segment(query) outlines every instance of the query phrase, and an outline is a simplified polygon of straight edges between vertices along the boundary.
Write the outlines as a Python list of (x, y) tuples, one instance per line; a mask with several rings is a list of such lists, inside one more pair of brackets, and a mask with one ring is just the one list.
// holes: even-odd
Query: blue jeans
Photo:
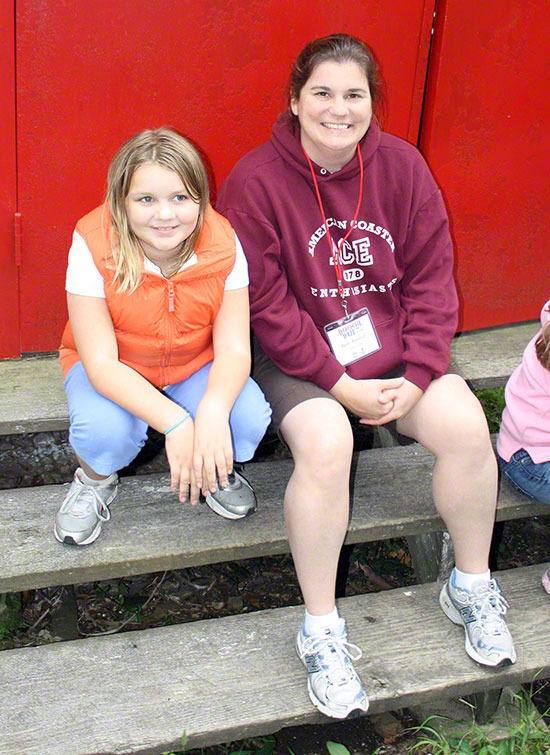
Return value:
[(502, 473), (512, 487), (530, 498), (542, 503), (550, 503), (550, 461), (534, 463), (527, 451), (520, 449), (511, 458), (508, 462), (498, 456), (499, 465)]
[[(146, 440), (148, 428), (146, 423), (128, 412), (115, 403), (97, 393), (91, 385), (81, 362), (77, 362), (67, 374), (64, 384), (69, 407), (70, 421), (69, 440), (76, 454), (88, 464), (97, 474), (108, 475), (128, 465), (137, 455)], [(251, 459), (270, 422), (271, 409), (258, 385), (250, 377), (235, 402), (231, 411), (229, 420), (235, 461), (242, 462)], [(187, 410), (194, 418), (200, 401), (205, 392), (211, 363), (208, 363), (187, 379), (179, 383), (166, 387), (163, 392), (175, 402)]]

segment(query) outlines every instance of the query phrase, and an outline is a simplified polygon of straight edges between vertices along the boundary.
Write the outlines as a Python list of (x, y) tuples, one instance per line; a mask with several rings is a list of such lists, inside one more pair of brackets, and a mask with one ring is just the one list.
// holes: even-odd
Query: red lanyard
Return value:
[(343, 276), (340, 261), (340, 252), (345, 242), (353, 230), (358, 214), (362, 199), (363, 187), (363, 178), (364, 172), (359, 142), (357, 145), (357, 152), (360, 168), (360, 185), (358, 201), (354, 216), (347, 234), (340, 241), (336, 248), (333, 242), (330, 233), (317, 181), (311, 160), (302, 145), (302, 148), (310, 168), (318, 202), (321, 212), (328, 242), (333, 260), (337, 278), (338, 292), (342, 300), (342, 305), (347, 316), (347, 301), (344, 295)]

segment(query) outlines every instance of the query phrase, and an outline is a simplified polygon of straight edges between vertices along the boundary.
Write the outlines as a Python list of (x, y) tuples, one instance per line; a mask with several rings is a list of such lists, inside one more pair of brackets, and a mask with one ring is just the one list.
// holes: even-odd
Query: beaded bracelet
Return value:
[(181, 419), (173, 425), (167, 429), (164, 433), (165, 436), (184, 422), (191, 416), (187, 412), (186, 416)]

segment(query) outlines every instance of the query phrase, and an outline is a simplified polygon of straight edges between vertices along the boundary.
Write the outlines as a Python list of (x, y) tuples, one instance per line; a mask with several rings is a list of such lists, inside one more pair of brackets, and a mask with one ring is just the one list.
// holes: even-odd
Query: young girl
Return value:
[[(511, 375), (505, 390), (506, 405), (503, 414), (497, 445), (500, 467), (503, 475), (513, 487), (529, 497), (543, 503), (550, 503), (550, 299), (543, 307), (541, 313), (541, 331), (531, 339), (524, 352), (522, 362)], [(543, 585), (550, 594), (550, 569), (543, 575)]]
[(78, 221), (71, 246), (66, 283), (69, 317), (59, 350), (70, 414), (70, 441), (79, 463), (69, 492), (57, 514), (53, 533), (59, 542), (77, 545), (91, 544), (100, 534), (102, 524), (110, 519), (109, 505), (117, 495), (118, 471), (133, 459), (145, 442), (148, 425), (165, 434), (172, 490), (195, 506), (202, 491), (210, 508), (225, 518), (238, 519), (256, 510), (255, 494), (245, 479), (233, 470), (233, 461), (250, 460), (270, 420), (270, 408), (258, 386), (249, 378), (250, 361), (247, 265), (241, 247), (229, 223), (210, 208), (207, 175), (199, 155), (189, 142), (172, 130), (164, 128), (139, 132), (120, 148), (109, 167), (107, 201)]

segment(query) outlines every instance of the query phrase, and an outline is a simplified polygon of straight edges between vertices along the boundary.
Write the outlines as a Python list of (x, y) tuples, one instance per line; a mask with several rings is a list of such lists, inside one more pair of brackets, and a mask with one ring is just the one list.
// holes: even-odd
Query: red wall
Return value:
[(390, 93), (388, 128), (415, 141), (417, 137), (434, 0), (371, 0), (350, 4), (328, 4), (323, 0), (280, 0), (276, 3), (256, 0), (228, 3), (223, 0), (159, 0), (137, 4), (134, 0), (89, 0), (85, 3), (68, 0), (16, 0), (18, 168), (23, 250), (20, 279), (21, 351), (56, 350), (66, 317), (64, 279), (67, 253), (75, 220), (102, 200), (108, 161), (121, 142), (142, 128), (170, 124), (197, 140), (210, 157), (219, 183), (239, 157), (269, 136), (271, 124), (284, 105), (283, 91), (293, 58), (308, 39), (337, 30), (361, 34), (372, 43), (383, 62)]
[(15, 120), (15, 77), (14, 12), (13, 3), (0, 3), (0, 69), (3, 73), (0, 77), (0, 121), (2, 125), (0, 136), (0, 231), (0, 294), (2, 321), (0, 328), (0, 356), (18, 356), (20, 352), (18, 296), (18, 272), (14, 231), (14, 216), (16, 209), (16, 143)]
[(470, 329), (536, 318), (550, 294), (550, 133), (549, 60), (550, 16), (548, 3), (518, 2), (507, 0), (439, 0), (420, 145), (442, 187), (451, 215), (457, 259), (456, 275), (461, 299), (460, 329)]
[[(7, 169), (0, 172), (0, 291), (3, 319), (0, 335), (0, 357), (56, 349), (66, 316), (64, 286), (66, 257), (75, 220), (102, 200), (108, 161), (121, 142), (142, 128), (171, 124), (197, 141), (209, 155), (218, 184), (245, 152), (268, 137), (272, 122), (283, 107), (283, 90), (293, 58), (308, 39), (337, 30), (359, 35), (371, 43), (381, 60), (390, 98), (386, 129), (417, 144), (435, 0), (368, 0), (351, 4), (328, 4), (322, 0), (278, 0), (241, 0), (239, 4), (218, 0), (165, 0), (136, 4), (134, 0), (86, 0), (16, 0), (0, 4), (0, 62), (9, 75), (0, 80), (1, 135), (0, 156)], [(442, 187), (450, 211), (457, 252), (457, 277), (462, 303), (460, 328), (469, 329), (536, 317), (548, 295), (549, 197), (550, 114), (546, 71), (550, 16), (542, 3), (518, 3), (513, 0), (438, 0), (420, 143)], [(21, 212), (21, 267), (16, 266), (14, 212)]]

